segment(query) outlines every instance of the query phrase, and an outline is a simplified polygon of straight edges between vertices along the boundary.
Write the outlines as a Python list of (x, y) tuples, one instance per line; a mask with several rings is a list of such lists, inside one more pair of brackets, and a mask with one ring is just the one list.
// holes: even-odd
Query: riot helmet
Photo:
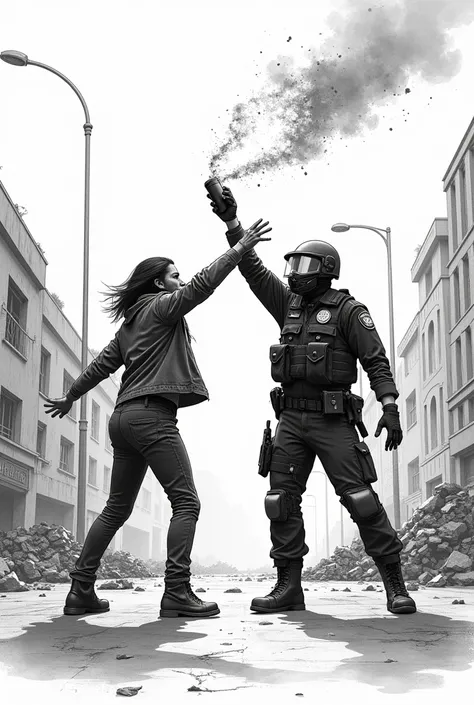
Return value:
[(292, 292), (303, 295), (314, 292), (324, 282), (329, 283), (332, 278), (338, 279), (340, 271), (340, 258), (336, 249), (325, 241), (309, 240), (299, 245), (295, 250), (288, 253), (284, 256), (287, 261), (284, 273), (284, 277), (288, 278), (288, 283)]

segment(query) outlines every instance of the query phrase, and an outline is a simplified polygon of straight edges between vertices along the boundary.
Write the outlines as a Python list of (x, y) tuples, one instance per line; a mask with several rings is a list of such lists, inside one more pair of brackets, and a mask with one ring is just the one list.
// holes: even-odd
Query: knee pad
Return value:
[(346, 491), (343, 495), (340, 501), (348, 510), (352, 518), (356, 522), (365, 521), (370, 519), (378, 514), (382, 508), (377, 496), (370, 486), (362, 486), (357, 488)]
[(285, 490), (271, 490), (267, 492), (265, 499), (265, 510), (268, 518), (273, 521), (280, 521), (284, 522), (288, 519), (290, 500), (289, 496)]

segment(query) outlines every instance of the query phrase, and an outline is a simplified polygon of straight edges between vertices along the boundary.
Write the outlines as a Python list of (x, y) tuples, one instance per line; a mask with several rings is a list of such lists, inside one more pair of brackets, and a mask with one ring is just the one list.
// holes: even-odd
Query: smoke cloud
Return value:
[[(474, 2), (467, 0), (387, 0), (382, 6), (365, 0), (357, 0), (349, 5), (344, 15), (333, 13), (328, 18), (327, 24), (332, 33), (319, 47), (305, 50), (310, 60), (302, 67), (295, 67), (293, 57), (281, 56), (267, 66), (267, 79), (262, 89), (245, 103), (238, 103), (232, 110), (228, 132), (210, 160), (210, 171), (228, 179), (277, 170), (285, 166), (301, 165), (323, 154), (329, 141), (335, 137), (349, 138), (377, 125), (377, 117), (372, 110), (391, 98), (409, 93), (408, 83), (411, 78), (417, 76), (432, 84), (449, 80), (460, 70), (461, 53), (451, 47), (450, 30), (469, 24), (474, 18)], [(240, 164), (231, 169), (229, 162)], [(253, 143), (253, 155), (247, 154)]]

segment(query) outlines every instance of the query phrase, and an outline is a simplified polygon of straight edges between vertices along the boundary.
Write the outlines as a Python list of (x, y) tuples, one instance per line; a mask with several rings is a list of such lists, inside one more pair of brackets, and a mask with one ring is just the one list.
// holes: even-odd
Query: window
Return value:
[(417, 420), (416, 409), (416, 391), (415, 390), (407, 397), (406, 404), (407, 428), (408, 428), (415, 424)]
[(427, 379), (426, 378), (426, 361), (425, 340), (425, 335), (423, 332), (422, 337), (422, 368), (423, 380)]
[(433, 282), (432, 273), (432, 266), (430, 265), (427, 270), (425, 274), (425, 298), (429, 298), (428, 297), (432, 289)]
[(441, 330), (440, 313), (440, 309), (438, 308), (436, 312), (437, 334), (437, 339), (438, 359), (440, 366), (441, 364), (442, 357), (441, 352)]
[(474, 453), (469, 455), (461, 458), (461, 483), (463, 486), (474, 483)]
[(68, 473), (73, 474), (74, 470), (73, 468), (74, 454), (73, 455), (74, 448), (74, 444), (67, 439), (61, 436), (60, 443), (60, 461), (59, 466), (61, 470)]
[(109, 432), (110, 415), (106, 415), (106, 419), (105, 440), (105, 447), (107, 451), (112, 452), (113, 452), (113, 448), (112, 447)]
[(2, 387), (0, 395), (0, 435), (13, 441), (19, 443), (20, 441), (21, 413), (21, 401)]
[(111, 469), (110, 467), (104, 466), (103, 486), (103, 490), (105, 493), (109, 493), (110, 489), (111, 475)]
[(39, 381), (39, 391), (46, 396), (49, 396), (50, 369), (51, 355), (46, 349), (42, 347), (41, 350), (40, 368)]
[(91, 437), (98, 441), (99, 439), (99, 432), (100, 412), (100, 408), (98, 404), (94, 401), (92, 401), (91, 425)]
[(419, 460), (418, 456), (412, 461), (408, 465), (408, 494), (410, 495), (419, 490), (420, 488)]
[[(65, 396), (71, 387), (74, 381), (73, 377), (64, 369), (63, 376), (63, 396)], [(73, 419), (76, 419), (76, 402), (74, 402), (68, 415), (70, 417)]]
[(434, 330), (434, 324), (431, 320), (428, 326), (428, 336), (427, 340), (428, 346), (428, 374), (431, 375), (434, 371), (436, 366), (435, 359), (435, 353)]
[(37, 431), (37, 435), (36, 452), (40, 455), (41, 459), (46, 457), (46, 426), (43, 422), (38, 422)]
[(437, 419), (437, 409), (436, 398), (433, 396), (431, 400), (430, 407), (430, 426), (431, 446), (431, 450), (434, 450), (438, 445)]
[(461, 430), (464, 426), (464, 411), (463, 404), (460, 404), (457, 409), (458, 421), (458, 430)]
[(142, 504), (142, 508), (146, 511), (151, 511), (151, 492), (148, 490), (144, 488), (142, 491), (143, 495)]
[(461, 315), (460, 300), (460, 287), (459, 270), (460, 269), (456, 268), (453, 273), (453, 286), (454, 308), (454, 324), (458, 321)]
[(455, 347), (456, 369), (456, 385), (457, 383), (456, 389), (460, 389), (462, 386), (462, 381), (463, 377), (462, 372), (462, 355), (461, 338), (458, 338), (455, 342)]
[(474, 396), (471, 396), (468, 400), (468, 415), (469, 423), (474, 422)]
[(7, 299), (6, 324), (4, 339), (26, 358), (27, 349), (26, 347), (27, 339), (27, 335), (25, 330), (27, 313), (27, 299), (21, 291), (10, 278), (9, 283)]
[(453, 251), (457, 250), (458, 244), (458, 238), (457, 215), (456, 192), (456, 188), (454, 182), (450, 188), (450, 201), (451, 219), (450, 219), (452, 231), (453, 243)]
[(467, 380), (470, 380), (474, 375), (474, 368), (472, 338), (471, 328), (470, 327), (465, 330), (466, 354), (467, 376)]
[(464, 312), (471, 306), (471, 286), (470, 281), (469, 262), (469, 258), (467, 254), (462, 258), (463, 281), (464, 303)]
[(427, 482), (426, 485), (427, 499), (432, 496), (433, 496), (435, 488), (440, 484), (444, 481), (443, 480), (442, 475), (441, 475)]
[(461, 241), (467, 232), (467, 204), (466, 181), (465, 170), (462, 166), (459, 171), (459, 184), (460, 190), (461, 212)]
[(428, 420), (427, 407), (428, 406), (424, 405), (424, 444), (425, 454), (429, 454), (428, 435)]
[(454, 432), (454, 411), (449, 411), (448, 414), (449, 434), (450, 435), (452, 435)]
[(97, 487), (97, 460), (89, 456), (89, 465), (88, 480), (88, 484)]
[(440, 415), (440, 443), (443, 444), (445, 439), (445, 429), (444, 416), (445, 412), (444, 407), (444, 392), (443, 387), (440, 387), (439, 393)]
[(409, 346), (406, 351), (404, 356), (405, 368), (405, 375), (408, 375), (411, 370), (417, 365), (419, 358), (419, 351), (418, 338), (415, 339)]

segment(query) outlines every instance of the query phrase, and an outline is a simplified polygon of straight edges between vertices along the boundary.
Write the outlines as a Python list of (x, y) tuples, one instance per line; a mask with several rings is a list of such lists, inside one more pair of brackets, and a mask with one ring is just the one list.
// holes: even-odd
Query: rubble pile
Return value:
[[(398, 534), (404, 546), (401, 556), (404, 577), (408, 580), (417, 580), (420, 584), (432, 587), (474, 585), (474, 497), (460, 486), (453, 483), (443, 483), (436, 487), (433, 495), (414, 511), (412, 518), (404, 523)], [(361, 580), (368, 581), (381, 579), (373, 559), (366, 555), (361, 539), (357, 537), (352, 542), (350, 547), (337, 547), (330, 558), (321, 560), (317, 565), (304, 571), (303, 578), (307, 580)]]
[[(69, 571), (73, 569), (75, 562), (83, 546), (76, 542), (71, 532), (61, 526), (49, 525), (44, 521), (27, 529), (20, 527), (11, 531), (0, 531), (0, 592), (28, 590), (27, 584), (33, 585), (39, 582), (52, 583), (70, 582)], [(108, 550), (104, 555), (98, 574), (100, 579), (133, 577), (138, 578), (154, 577), (154, 575), (144, 562), (123, 551), (115, 552)]]

